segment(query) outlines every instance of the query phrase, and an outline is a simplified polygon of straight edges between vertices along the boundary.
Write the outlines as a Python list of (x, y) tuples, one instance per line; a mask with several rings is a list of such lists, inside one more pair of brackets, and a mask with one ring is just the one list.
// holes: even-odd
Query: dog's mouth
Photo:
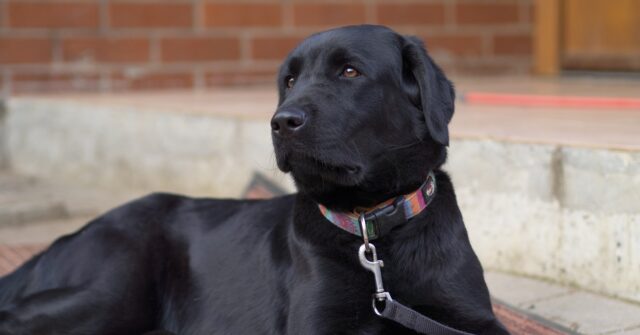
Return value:
[(301, 166), (319, 170), (326, 172), (340, 174), (349, 174), (353, 175), (359, 173), (361, 169), (360, 166), (354, 165), (341, 164), (335, 163), (309, 156), (304, 156), (295, 160), (294, 165), (301, 165)]
[(355, 185), (361, 178), (363, 169), (361, 165), (353, 162), (339, 162), (320, 158), (306, 154), (288, 154), (279, 161), (279, 168), (285, 172), (291, 172), (296, 179), (303, 178), (307, 176), (319, 177), (325, 180), (334, 182), (339, 184), (350, 185)]

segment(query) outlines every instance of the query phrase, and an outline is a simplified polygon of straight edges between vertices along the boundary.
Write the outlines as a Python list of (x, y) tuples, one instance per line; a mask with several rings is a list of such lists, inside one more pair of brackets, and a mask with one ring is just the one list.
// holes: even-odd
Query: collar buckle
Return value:
[(401, 197), (397, 197), (392, 204), (383, 207), (366, 214), (364, 218), (366, 222), (371, 224), (373, 228), (373, 231), (369, 233), (369, 238), (374, 239), (383, 236), (397, 226), (407, 221), (406, 214), (404, 210), (402, 202), (403, 198)]

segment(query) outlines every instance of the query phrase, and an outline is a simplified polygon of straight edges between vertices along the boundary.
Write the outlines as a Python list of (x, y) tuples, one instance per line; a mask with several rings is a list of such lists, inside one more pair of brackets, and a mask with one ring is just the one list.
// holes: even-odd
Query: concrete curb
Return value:
[(543, 278), (634, 301), (640, 301), (640, 153), (636, 152), (503, 142), (484, 140), (455, 140), (451, 145), (450, 156), (445, 168), (451, 174), (472, 243), (485, 265), (498, 270)]
[[(640, 303), (640, 150), (614, 150), (558, 145), (461, 138), (454, 132), (449, 161), (444, 168), (451, 173), (473, 245), (485, 266), (502, 271), (547, 279)], [(291, 181), (276, 169), (272, 154), (267, 114), (250, 114), (245, 110), (257, 107), (244, 101), (240, 105), (226, 104), (225, 113), (194, 113), (155, 111), (152, 104), (141, 106), (134, 103), (104, 104), (86, 100), (34, 98), (25, 97), (10, 101), (6, 124), (8, 131), (7, 145), (12, 168), (22, 173), (111, 189), (130, 188), (222, 197), (238, 197), (255, 170), (288, 190), (294, 190)]]

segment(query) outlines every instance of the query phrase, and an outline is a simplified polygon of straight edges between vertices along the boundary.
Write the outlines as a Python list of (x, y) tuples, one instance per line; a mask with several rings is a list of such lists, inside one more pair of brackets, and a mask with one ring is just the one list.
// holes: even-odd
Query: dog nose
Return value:
[(296, 109), (285, 109), (277, 112), (274, 116), (271, 121), (271, 125), (272, 131), (276, 134), (280, 136), (290, 136), (301, 129), (304, 125), (306, 120), (306, 116), (304, 112), (300, 110)]

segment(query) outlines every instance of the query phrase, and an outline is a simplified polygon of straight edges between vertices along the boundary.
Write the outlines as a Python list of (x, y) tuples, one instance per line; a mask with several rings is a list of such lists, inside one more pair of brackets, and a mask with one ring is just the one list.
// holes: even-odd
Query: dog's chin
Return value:
[(362, 165), (353, 162), (345, 163), (339, 163), (320, 160), (313, 157), (295, 155), (297, 157), (283, 157), (277, 160), (278, 166), (281, 171), (291, 174), (299, 189), (302, 191), (306, 188), (323, 185), (326, 187), (335, 186), (354, 186), (361, 182), (364, 175)]

